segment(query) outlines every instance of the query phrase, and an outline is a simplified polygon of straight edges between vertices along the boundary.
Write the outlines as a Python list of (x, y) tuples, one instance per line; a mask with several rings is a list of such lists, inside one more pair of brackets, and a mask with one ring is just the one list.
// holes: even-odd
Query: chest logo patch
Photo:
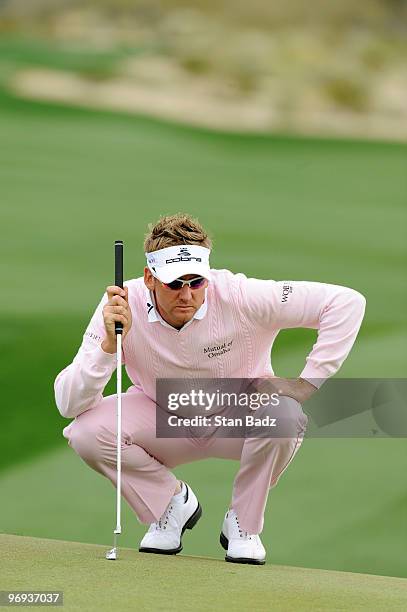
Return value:
[(212, 346), (205, 347), (203, 350), (204, 354), (210, 359), (216, 357), (218, 357), (230, 351), (232, 347), (233, 339), (220, 344)]

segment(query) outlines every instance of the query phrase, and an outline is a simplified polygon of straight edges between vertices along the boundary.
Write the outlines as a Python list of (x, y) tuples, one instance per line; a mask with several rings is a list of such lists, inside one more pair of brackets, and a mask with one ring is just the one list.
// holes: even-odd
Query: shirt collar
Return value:
[[(175, 329), (162, 318), (157, 309), (155, 303), (154, 294), (149, 290), (147, 290), (147, 310), (148, 322), (150, 323), (159, 321), (163, 325), (172, 329)], [(208, 287), (205, 290), (205, 300), (199, 309), (195, 313), (192, 319), (185, 324), (181, 329), (183, 329), (190, 325), (194, 319), (200, 320), (204, 318), (207, 312), (208, 307), (207, 300), (207, 293)]]

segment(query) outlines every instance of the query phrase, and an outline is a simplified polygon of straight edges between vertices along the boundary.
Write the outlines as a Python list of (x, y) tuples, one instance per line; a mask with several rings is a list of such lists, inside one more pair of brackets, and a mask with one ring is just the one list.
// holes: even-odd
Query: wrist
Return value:
[(110, 340), (104, 339), (101, 344), (101, 348), (105, 353), (114, 354), (116, 351), (116, 345), (112, 345), (109, 341)]
[(301, 403), (309, 399), (309, 398), (319, 389), (313, 385), (308, 381), (302, 378), (298, 378), (297, 381), (298, 394), (301, 399), (297, 401)]
[(269, 380), (279, 395), (291, 397), (300, 403), (302, 403), (309, 399), (318, 389), (306, 380), (301, 378), (291, 378), (272, 377)]

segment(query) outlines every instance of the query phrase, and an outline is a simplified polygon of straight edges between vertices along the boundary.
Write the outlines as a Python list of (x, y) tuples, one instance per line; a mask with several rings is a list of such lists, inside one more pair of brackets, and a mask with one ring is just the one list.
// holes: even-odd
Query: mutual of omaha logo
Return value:
[(193, 257), (189, 251), (187, 247), (181, 247), (177, 257), (166, 260), (166, 264), (172, 263), (176, 263), (184, 261), (190, 261), (194, 260), (198, 262), (200, 262), (203, 260), (199, 257)]
[(206, 354), (208, 358), (211, 358), (220, 356), (230, 351), (232, 347), (233, 339), (232, 339), (221, 344), (207, 347), (203, 349), (204, 354)]

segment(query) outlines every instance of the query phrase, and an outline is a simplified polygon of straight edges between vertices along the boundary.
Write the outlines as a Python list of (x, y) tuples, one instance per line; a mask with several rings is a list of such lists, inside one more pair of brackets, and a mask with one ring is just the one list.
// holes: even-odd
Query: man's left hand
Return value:
[(301, 378), (293, 379), (275, 377), (264, 379), (265, 385), (269, 382), (275, 387), (275, 391), (281, 396), (285, 396), (292, 397), (301, 404), (309, 399), (318, 389), (306, 380)]

